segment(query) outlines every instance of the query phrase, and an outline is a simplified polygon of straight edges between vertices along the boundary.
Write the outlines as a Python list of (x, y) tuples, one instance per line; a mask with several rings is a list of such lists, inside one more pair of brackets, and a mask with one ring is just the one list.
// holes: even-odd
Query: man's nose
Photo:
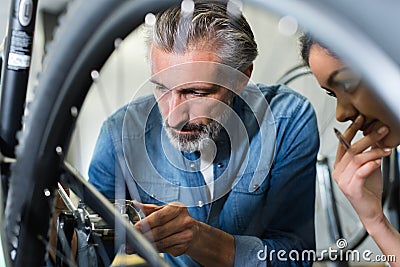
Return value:
[(180, 129), (189, 121), (189, 104), (187, 100), (181, 94), (173, 92), (170, 97), (169, 102), (169, 107), (168, 122), (169, 126), (173, 128)]

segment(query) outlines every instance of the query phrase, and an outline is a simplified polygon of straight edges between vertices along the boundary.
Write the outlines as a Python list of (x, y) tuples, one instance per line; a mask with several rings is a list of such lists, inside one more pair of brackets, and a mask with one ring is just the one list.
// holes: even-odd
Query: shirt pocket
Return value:
[(253, 224), (252, 220), (257, 217), (253, 215), (258, 214), (263, 211), (266, 204), (266, 199), (268, 188), (269, 180), (268, 171), (258, 171), (256, 175), (265, 175), (266, 179), (265, 177), (260, 185), (256, 184), (250, 187), (252, 180), (255, 174), (254, 172), (248, 173), (243, 174), (239, 181), (235, 184), (231, 191), (229, 199), (227, 204), (233, 209), (234, 217), (233, 217), (237, 227), (242, 234), (245, 230), (247, 234), (249, 230), (249, 226)]
[(140, 195), (142, 203), (150, 204), (163, 205), (167, 203), (173, 202), (177, 202), (179, 199), (179, 185), (168, 183), (170, 182), (150, 181), (140, 181), (139, 185), (140, 189)]

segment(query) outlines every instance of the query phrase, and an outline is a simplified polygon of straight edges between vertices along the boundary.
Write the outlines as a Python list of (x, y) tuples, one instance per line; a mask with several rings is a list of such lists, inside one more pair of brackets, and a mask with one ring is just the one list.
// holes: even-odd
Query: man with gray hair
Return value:
[(136, 99), (113, 114), (103, 124), (89, 170), (89, 181), (109, 199), (129, 198), (137, 200), (146, 217), (134, 225), (165, 255), (166, 260), (174, 266), (245, 266), (272, 265), (305, 266), (313, 264), (308, 259), (294, 258), (305, 250), (315, 250), (314, 213), (316, 155), (319, 148), (316, 119), (310, 103), (303, 97), (283, 85), (268, 86), (250, 83), (254, 60), (258, 53), (252, 30), (243, 15), (231, 2), (207, 1), (185, 1), (181, 7), (173, 7), (157, 15), (150, 38), (149, 49), (151, 76), (149, 84), (154, 90), (154, 94)]

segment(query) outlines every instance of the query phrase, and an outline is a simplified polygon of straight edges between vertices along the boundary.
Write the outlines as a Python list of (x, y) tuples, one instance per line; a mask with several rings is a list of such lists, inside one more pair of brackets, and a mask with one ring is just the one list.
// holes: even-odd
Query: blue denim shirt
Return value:
[[(222, 230), (234, 236), (235, 244), (235, 266), (307, 266), (312, 264), (306, 259), (292, 260), (294, 255), (301, 255), (302, 250), (315, 250), (314, 205), (315, 197), (316, 157), (319, 146), (318, 129), (314, 111), (309, 101), (304, 97), (283, 85), (268, 86), (259, 85), (249, 86), (234, 100), (233, 107), (237, 122), (231, 130), (228, 126), (215, 141), (216, 153), (213, 163), (215, 198), (210, 204), (207, 199), (206, 188), (203, 176), (199, 169), (199, 152), (189, 153), (179, 151), (170, 144), (162, 126), (162, 120), (154, 96), (142, 97), (121, 108), (104, 122), (98, 139), (89, 170), (89, 181), (109, 199), (126, 197), (124, 192), (127, 187), (130, 196), (144, 203), (162, 204), (177, 201), (185, 203), (192, 217)], [(200, 266), (187, 255), (175, 257), (164, 255), (172, 266)], [(267, 111), (262, 109), (263, 103), (268, 103), (269, 107)], [(246, 139), (241, 135), (246, 131)]]

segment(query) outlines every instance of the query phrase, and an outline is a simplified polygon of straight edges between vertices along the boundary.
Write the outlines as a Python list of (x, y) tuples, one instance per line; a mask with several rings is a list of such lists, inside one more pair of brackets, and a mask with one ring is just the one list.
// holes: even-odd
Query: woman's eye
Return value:
[(327, 95), (332, 96), (330, 97), (335, 97), (336, 98), (335, 92), (334, 94), (332, 91), (331, 91), (324, 89)]
[(348, 80), (343, 82), (342, 81), (342, 86), (343, 90), (347, 93), (353, 93), (358, 88), (360, 84), (360, 80)]

